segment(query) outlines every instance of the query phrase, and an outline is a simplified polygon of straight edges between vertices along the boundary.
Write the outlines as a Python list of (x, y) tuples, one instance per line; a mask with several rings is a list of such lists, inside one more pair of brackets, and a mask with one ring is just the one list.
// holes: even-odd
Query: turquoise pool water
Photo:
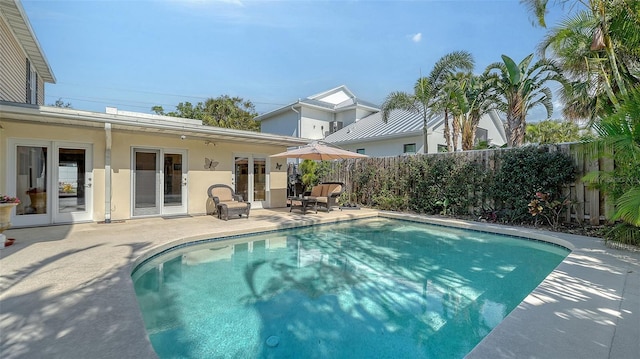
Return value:
[(183, 247), (158, 255), (137, 268), (132, 275), (137, 296), (150, 340), (160, 358), (462, 358), (534, 289), (570, 252), (566, 249), (534, 241), (397, 220), (375, 218), (344, 223), (273, 232)]

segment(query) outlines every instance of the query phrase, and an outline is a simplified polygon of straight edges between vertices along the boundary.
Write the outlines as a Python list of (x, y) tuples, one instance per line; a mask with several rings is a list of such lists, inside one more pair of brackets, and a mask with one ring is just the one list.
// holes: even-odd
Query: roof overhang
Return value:
[(47, 60), (45, 55), (40, 46), (36, 36), (30, 24), (22, 6), (18, 0), (2, 0), (0, 3), (0, 14), (8, 23), (16, 38), (40, 77), (46, 82), (51, 83), (55, 83), (56, 79)]
[(106, 123), (110, 123), (112, 130), (153, 134), (171, 136), (185, 136), (190, 139), (199, 139), (223, 142), (248, 142), (256, 144), (286, 146), (290, 147), (304, 145), (313, 141), (309, 139), (222, 128), (199, 124), (192, 122), (169, 121), (165, 118), (159, 118), (140, 117), (118, 114), (99, 113), (69, 109), (4, 102), (0, 101), (0, 121), (31, 123), (44, 123), (62, 126), (92, 128), (104, 128)]

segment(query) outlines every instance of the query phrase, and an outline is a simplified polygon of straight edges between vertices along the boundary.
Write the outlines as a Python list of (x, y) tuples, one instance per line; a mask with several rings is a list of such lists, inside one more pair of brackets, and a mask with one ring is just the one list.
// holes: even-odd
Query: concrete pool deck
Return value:
[[(376, 216), (379, 212), (371, 210), (320, 212), (316, 214), (289, 213), (287, 209), (252, 211), (250, 218), (221, 221), (211, 216), (142, 219), (110, 224), (93, 223), (6, 230), (7, 237), (17, 238), (15, 245), (0, 250), (0, 357), (4, 359), (23, 358), (156, 358), (155, 354), (148, 340), (131, 281), (131, 272), (136, 263), (159, 249), (190, 240)], [(517, 235), (529, 236), (562, 244), (571, 248), (572, 252), (524, 301), (469, 354), (468, 358), (636, 358), (640, 350), (640, 253), (606, 248), (600, 239), (448, 219), (401, 215), (426, 222)], [(382, 216), (395, 217), (395, 214), (380, 212)]]

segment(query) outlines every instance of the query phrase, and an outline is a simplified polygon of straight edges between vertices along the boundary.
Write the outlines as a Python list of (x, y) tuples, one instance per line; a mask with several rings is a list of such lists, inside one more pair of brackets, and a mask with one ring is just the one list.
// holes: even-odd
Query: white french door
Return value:
[(88, 144), (58, 143), (54, 143), (55, 155), (53, 158), (53, 170), (56, 181), (53, 186), (52, 191), (53, 223), (69, 223), (83, 221), (89, 221), (93, 219), (93, 178), (92, 155), (92, 146)]
[(9, 148), (7, 185), (9, 193), (14, 193), (21, 200), (16, 209), (12, 219), (13, 226), (21, 226), (42, 225), (54, 223), (70, 223), (93, 220), (93, 187), (92, 146), (88, 144), (16, 139), (8, 139)]
[(186, 151), (180, 150), (133, 148), (132, 153), (132, 216), (176, 215), (187, 213), (187, 176)]
[(232, 178), (236, 193), (242, 195), (244, 201), (252, 202), (252, 208), (262, 208), (268, 205), (268, 184), (269, 176), (266, 156), (260, 155), (241, 155), (234, 156), (234, 165)]

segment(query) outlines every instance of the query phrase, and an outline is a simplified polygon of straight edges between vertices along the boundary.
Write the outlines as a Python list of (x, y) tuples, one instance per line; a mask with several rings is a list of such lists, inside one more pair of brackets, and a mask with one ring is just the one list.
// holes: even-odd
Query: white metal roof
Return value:
[[(417, 113), (400, 110), (395, 110), (390, 113), (388, 121), (385, 123), (382, 119), (382, 112), (378, 112), (370, 115), (359, 120), (326, 137), (324, 140), (330, 143), (344, 143), (368, 141), (368, 140), (398, 137), (410, 135), (417, 135), (422, 133), (423, 125), (423, 118), (421, 113)], [(437, 118), (428, 121), (430, 129), (441, 120)]]
[(55, 84), (56, 80), (51, 68), (32, 28), (21, 4), (19, 0), (0, 0), (0, 14), (5, 19), (30, 61), (36, 69), (39, 76), (46, 82)]

